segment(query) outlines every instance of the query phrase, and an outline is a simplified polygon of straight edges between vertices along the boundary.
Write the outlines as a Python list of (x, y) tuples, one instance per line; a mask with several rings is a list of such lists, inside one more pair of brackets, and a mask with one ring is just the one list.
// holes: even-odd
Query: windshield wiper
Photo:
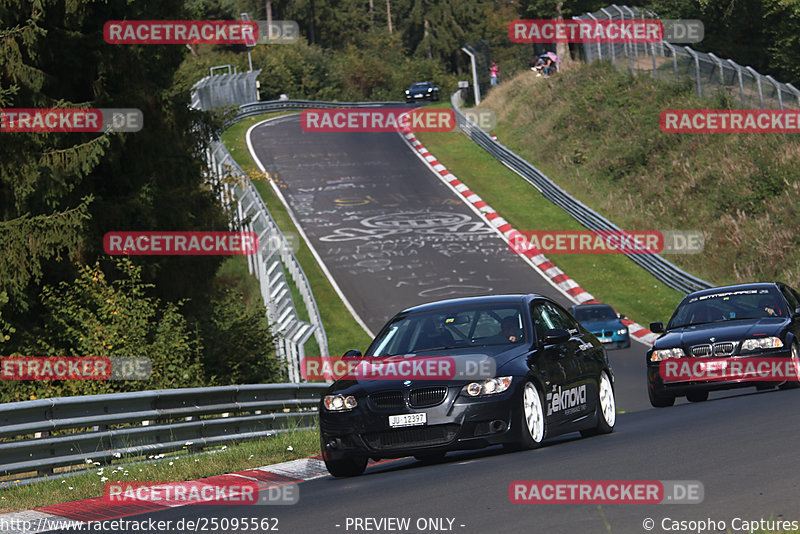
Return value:
[(445, 346), (429, 348), (424, 349), (414, 350), (413, 353), (424, 352), (436, 350), (444, 350), (462, 348), (467, 346), (468, 345), (464, 345), (460, 346)]

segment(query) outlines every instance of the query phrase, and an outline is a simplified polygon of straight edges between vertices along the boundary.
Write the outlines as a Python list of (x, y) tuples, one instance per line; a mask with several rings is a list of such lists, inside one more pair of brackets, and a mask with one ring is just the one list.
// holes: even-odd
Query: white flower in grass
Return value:
[(112, 455), (116, 458), (121, 458), (121, 453), (117, 452)]
[(71, 486), (68, 487), (69, 490), (73, 490), (74, 488)]
[(248, 460), (252, 459), (254, 456), (255, 455), (250, 455), (248, 458)]
[(174, 464), (174, 462), (170, 461), (168, 465), (171, 466), (175, 465)]
[(226, 450), (227, 448), (227, 446), (222, 446), (221, 450)]
[(85, 459), (85, 463), (88, 464), (92, 464), (92, 460), (88, 459)]
[(199, 459), (196, 459), (193, 461), (198, 462), (199, 462)]
[(63, 484), (67, 482), (64, 480), (61, 481), (62, 485)]
[(288, 451), (292, 451), (294, 450), (292, 446), (290, 446), (292, 445), (288, 446), (286, 450)]
[(140, 468), (139, 471), (140, 472), (142, 472), (144, 470)]
[(102, 464), (99, 462), (94, 462), (95, 467), (96, 466), (100, 466)]
[(101, 480), (101, 482), (106, 482), (104, 481), (110, 480), (106, 477), (102, 477)]

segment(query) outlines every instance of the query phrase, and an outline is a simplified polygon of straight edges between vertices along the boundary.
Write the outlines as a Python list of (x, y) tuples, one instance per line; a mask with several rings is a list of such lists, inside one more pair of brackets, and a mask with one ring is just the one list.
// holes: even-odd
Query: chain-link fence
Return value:
[(229, 106), (238, 106), (259, 100), (257, 78), (261, 71), (260, 69), (255, 71), (239, 73), (233, 71), (226, 74), (212, 74), (196, 82), (192, 88), (192, 94), (191, 107), (205, 110)]
[[(581, 46), (581, 55), (585, 61), (607, 60), (635, 72), (651, 72), (654, 79), (677, 81), (691, 79), (699, 96), (709, 96), (721, 90), (727, 93), (732, 102), (736, 102), (744, 109), (800, 109), (800, 90), (791, 85), (779, 82), (770, 76), (761, 75), (751, 67), (744, 67), (729, 59), (722, 59), (710, 53), (696, 51), (687, 46), (681, 46), (662, 41), (658, 43), (588, 43)], [(660, 18), (652, 12), (638, 8), (613, 5), (575, 18), (583, 20), (639, 20)]]

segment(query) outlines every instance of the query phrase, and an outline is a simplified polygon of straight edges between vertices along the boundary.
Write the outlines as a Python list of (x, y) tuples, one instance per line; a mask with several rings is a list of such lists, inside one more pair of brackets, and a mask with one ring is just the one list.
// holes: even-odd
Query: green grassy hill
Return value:
[(681, 267), (716, 284), (776, 279), (800, 287), (800, 136), (788, 134), (666, 134), (659, 129), (659, 113), (665, 109), (719, 109), (733, 107), (723, 94), (699, 100), (688, 83), (679, 85), (616, 71), (610, 64), (585, 65), (549, 78), (537, 78), (533, 72), (524, 72), (491, 91), (481, 105), (497, 112), (499, 141), (530, 161), (568, 192), (626, 230), (703, 230), (706, 248), (702, 254), (665, 256)]

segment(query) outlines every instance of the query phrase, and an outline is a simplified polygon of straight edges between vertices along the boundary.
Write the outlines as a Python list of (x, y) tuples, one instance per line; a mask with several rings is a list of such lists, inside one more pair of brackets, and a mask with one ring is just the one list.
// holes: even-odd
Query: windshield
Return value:
[(455, 310), (444, 310), (415, 313), (397, 317), (388, 324), (377, 337), (365, 356), (389, 356), (422, 352), (438, 349), (495, 345), (512, 345), (524, 342), (527, 336), (519, 307), (506, 305), (497, 307), (477, 307)]
[(423, 82), (419, 83), (413, 83), (411, 87), (414, 88), (426, 88), (430, 86), (431, 85), (427, 82)]
[(735, 291), (728, 291), (695, 297), (688, 298), (681, 303), (669, 323), (668, 329), (698, 324), (704, 324), (736, 319), (764, 318), (775, 317), (787, 317), (787, 312), (783, 302), (777, 290), (766, 288), (762, 289), (751, 289)]
[(597, 307), (585, 307), (587, 308), (577, 307), (574, 310), (574, 316), (580, 323), (587, 322), (611, 321), (617, 319), (617, 315), (611, 307), (605, 306), (599, 306)]

